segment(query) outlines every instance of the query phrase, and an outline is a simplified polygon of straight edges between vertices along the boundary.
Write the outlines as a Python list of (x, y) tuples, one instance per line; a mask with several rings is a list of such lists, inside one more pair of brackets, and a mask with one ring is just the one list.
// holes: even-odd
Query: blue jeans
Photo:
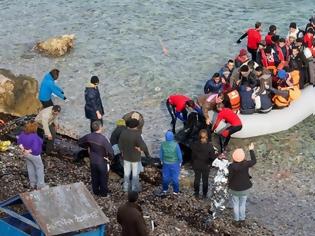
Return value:
[(246, 214), (245, 215), (246, 207), (246, 203), (247, 197), (246, 195), (242, 196), (237, 196), (232, 194), (232, 201), (233, 205), (234, 219), (235, 221), (244, 220), (245, 220)]
[[(123, 161), (124, 173), (124, 180), (123, 189), (126, 193), (127, 192), (129, 191), (130, 181), (131, 183), (131, 190), (139, 192), (140, 191), (139, 176), (140, 171), (139, 170), (139, 166), (140, 168), (139, 162), (130, 162), (125, 160)], [(132, 180), (130, 180), (130, 175), (132, 172)]]
[(173, 190), (176, 193), (180, 192), (179, 191), (179, 181), (180, 165), (177, 163), (173, 164), (163, 164), (162, 173), (163, 179), (162, 183), (163, 187), (163, 191), (167, 191), (170, 183), (172, 180)]

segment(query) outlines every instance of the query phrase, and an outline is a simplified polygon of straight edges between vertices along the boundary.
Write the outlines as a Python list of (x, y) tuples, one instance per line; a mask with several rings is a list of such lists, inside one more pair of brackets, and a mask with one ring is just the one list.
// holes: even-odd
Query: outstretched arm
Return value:
[(238, 44), (242, 42), (240, 41), (249, 35), (248, 34), (247, 32), (243, 34), (237, 41)]

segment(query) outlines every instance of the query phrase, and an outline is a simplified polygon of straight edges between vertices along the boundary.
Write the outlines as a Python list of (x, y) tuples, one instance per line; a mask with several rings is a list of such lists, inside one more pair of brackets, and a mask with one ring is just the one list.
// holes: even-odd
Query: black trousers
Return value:
[(51, 99), (47, 101), (40, 101), (43, 107), (44, 108), (51, 107), (49, 106), (54, 106), (54, 105)]
[[(166, 102), (166, 106), (169, 113), (171, 117), (172, 121), (171, 120), (172, 128), (173, 133), (175, 133), (176, 121), (177, 119), (175, 113), (176, 113), (175, 108), (175, 107), (170, 104), (168, 100)], [(184, 111), (181, 111), (182, 114), (184, 119), (187, 120), (188, 113), (186, 109), (182, 110)]]
[(206, 196), (208, 191), (208, 181), (210, 169), (208, 168), (206, 169), (194, 169), (195, 176), (194, 183), (194, 191), (196, 195), (199, 195), (200, 180), (202, 179), (202, 185), (203, 195)]
[(43, 139), (45, 153), (48, 155), (54, 150), (54, 143), (56, 136), (56, 131), (55, 126), (56, 125), (52, 124), (48, 126), (52, 137), (52, 141), (51, 139), (50, 141), (44, 133), (44, 130), (41, 128), (38, 129), (37, 132), (39, 136)]
[(103, 126), (103, 119), (90, 119), (90, 128), (91, 134), (93, 132), (92, 125), (93, 122), (96, 121), (100, 121)]
[(225, 137), (221, 135), (219, 137), (221, 152), (221, 153), (224, 152), (230, 140), (232, 134), (236, 133), (237, 132), (242, 129), (242, 125), (238, 126), (230, 126), (226, 129), (224, 130), (228, 130), (229, 133), (227, 137)]
[(251, 55), (251, 59), (256, 62), (257, 58), (257, 49), (252, 49), (247, 47), (248, 51)]
[(106, 196), (108, 192), (108, 173), (106, 164), (97, 164), (91, 163), (91, 171), (92, 189), (94, 194), (97, 195), (101, 195)]

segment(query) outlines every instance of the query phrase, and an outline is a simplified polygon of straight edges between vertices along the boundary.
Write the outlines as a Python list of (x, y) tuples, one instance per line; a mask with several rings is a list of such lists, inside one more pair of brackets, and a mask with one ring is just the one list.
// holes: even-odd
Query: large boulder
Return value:
[(38, 112), (41, 107), (41, 104), (37, 98), (38, 92), (38, 84), (37, 80), (31, 77), (24, 75), (20, 75), (16, 76), (8, 70), (0, 69), (0, 112), (17, 116), (21, 116), (33, 114), (39, 113)]
[(48, 40), (37, 42), (34, 48), (34, 49), (41, 53), (42, 53), (49, 56), (58, 57), (62, 56), (67, 53), (73, 48), (75, 35), (71, 34), (72, 35), (64, 35), (52, 38), (46, 39)]

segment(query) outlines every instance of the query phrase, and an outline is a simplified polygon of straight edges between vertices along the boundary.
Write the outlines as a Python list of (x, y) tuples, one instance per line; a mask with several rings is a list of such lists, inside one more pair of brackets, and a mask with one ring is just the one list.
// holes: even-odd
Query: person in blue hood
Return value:
[(54, 94), (64, 100), (66, 100), (66, 98), (63, 91), (55, 82), (55, 80), (57, 80), (59, 76), (59, 70), (55, 69), (54, 69), (47, 73), (41, 83), (39, 93), (39, 99), (43, 106), (43, 108), (49, 107), (54, 105), (51, 98), (52, 94)]
[(180, 169), (182, 161), (182, 153), (180, 147), (176, 141), (174, 139), (174, 135), (172, 131), (167, 131), (165, 135), (165, 137), (166, 141), (162, 142), (160, 150), (160, 158), (163, 166), (162, 171), (162, 179), (163, 177), (162, 183), (163, 187), (162, 194), (166, 194), (168, 190), (168, 186), (172, 180), (173, 188), (173, 192), (176, 196), (179, 192), (179, 177)]

